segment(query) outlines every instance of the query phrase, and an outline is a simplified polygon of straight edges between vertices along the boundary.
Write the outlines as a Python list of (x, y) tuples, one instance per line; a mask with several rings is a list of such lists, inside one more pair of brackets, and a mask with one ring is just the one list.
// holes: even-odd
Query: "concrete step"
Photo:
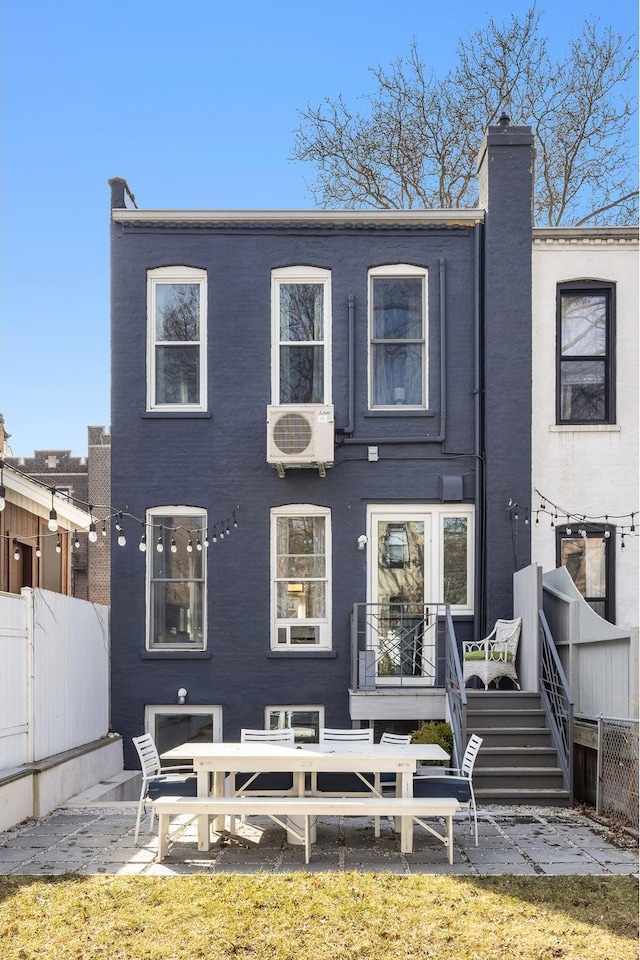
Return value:
[(107, 806), (113, 803), (129, 802), (138, 801), (142, 782), (140, 770), (135, 771), (125, 770), (113, 774), (80, 793), (73, 796), (59, 806), (66, 808), (82, 806)]

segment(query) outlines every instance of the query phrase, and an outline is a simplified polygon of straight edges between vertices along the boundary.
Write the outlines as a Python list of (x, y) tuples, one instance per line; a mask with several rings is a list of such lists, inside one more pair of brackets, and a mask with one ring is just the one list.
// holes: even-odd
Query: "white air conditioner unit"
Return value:
[(294, 405), (278, 406), (270, 405), (267, 409), (267, 462), (277, 468), (279, 475), (284, 476), (285, 468), (302, 468), (317, 467), (323, 476), (326, 468), (334, 464), (334, 405), (306, 404)]

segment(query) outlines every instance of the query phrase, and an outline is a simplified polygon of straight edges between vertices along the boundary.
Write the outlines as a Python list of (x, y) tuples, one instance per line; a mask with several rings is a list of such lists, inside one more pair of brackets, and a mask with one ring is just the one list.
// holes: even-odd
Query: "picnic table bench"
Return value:
[[(453, 817), (458, 809), (458, 801), (452, 798), (370, 797), (323, 798), (318, 796), (280, 797), (225, 796), (221, 797), (164, 797), (154, 801), (155, 810), (159, 818), (159, 833), (158, 860), (162, 861), (168, 854), (170, 843), (170, 816), (181, 814), (196, 816), (267, 816), (279, 825), (296, 833), (296, 828), (280, 817), (304, 817), (304, 830), (296, 835), (305, 848), (305, 862), (309, 864), (311, 845), (310, 818), (321, 816), (346, 816), (371, 817), (390, 816), (402, 818), (401, 849), (402, 853), (411, 853), (413, 848), (413, 820), (445, 844), (449, 863), (453, 864)], [(441, 833), (423, 820), (427, 817), (443, 817), (446, 822), (446, 831)]]

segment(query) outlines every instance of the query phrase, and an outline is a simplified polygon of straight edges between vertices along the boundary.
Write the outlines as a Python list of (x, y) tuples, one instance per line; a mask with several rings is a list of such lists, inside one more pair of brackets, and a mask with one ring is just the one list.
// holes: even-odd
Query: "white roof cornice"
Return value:
[(15, 502), (12, 493), (27, 500), (31, 501), (38, 507), (47, 509), (47, 516), (53, 502), (59, 521), (64, 521), (71, 527), (88, 530), (91, 519), (89, 513), (77, 507), (70, 501), (63, 497), (57, 496), (52, 499), (52, 494), (51, 490), (15, 470), (5, 462), (3, 472), (3, 481), (6, 491), (6, 499), (10, 502)]
[(262, 224), (283, 223), (346, 225), (360, 224), (383, 225), (472, 225), (483, 222), (485, 213), (482, 209), (446, 210), (227, 210), (150, 210), (115, 208), (111, 211), (114, 222), (129, 223), (143, 222), (192, 223), (230, 223), (245, 224), (258, 223)]

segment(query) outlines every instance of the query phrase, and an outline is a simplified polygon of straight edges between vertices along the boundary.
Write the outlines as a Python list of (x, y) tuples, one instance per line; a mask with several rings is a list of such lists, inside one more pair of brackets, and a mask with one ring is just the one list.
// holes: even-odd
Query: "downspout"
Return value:
[[(366, 438), (347, 436), (342, 440), (343, 444), (375, 445), (392, 444), (400, 445), (405, 444), (419, 444), (444, 443), (446, 432), (446, 310), (445, 258), (439, 258), (440, 325), (440, 433), (436, 436), (427, 434), (416, 437)], [(353, 349), (353, 332), (352, 327), (354, 320), (353, 303), (353, 295), (349, 295), (349, 375), (350, 379), (349, 388), (349, 424), (344, 428), (343, 433), (353, 434), (354, 428), (354, 373), (355, 359), (352, 355)]]
[(355, 316), (355, 296), (351, 293), (348, 297), (348, 416), (349, 418), (348, 423), (343, 429), (343, 434), (351, 436), (354, 432), (355, 388), (355, 361), (354, 338)]
[(474, 276), (474, 335), (475, 339), (474, 358), (474, 449), (476, 465), (474, 494), (476, 515), (474, 609), (476, 613), (474, 620), (474, 639), (477, 643), (484, 634), (483, 630), (485, 615), (485, 552), (486, 526), (484, 484), (484, 438), (483, 431), (484, 397), (483, 361), (484, 345), (483, 312), (483, 227), (479, 222), (476, 226)]

